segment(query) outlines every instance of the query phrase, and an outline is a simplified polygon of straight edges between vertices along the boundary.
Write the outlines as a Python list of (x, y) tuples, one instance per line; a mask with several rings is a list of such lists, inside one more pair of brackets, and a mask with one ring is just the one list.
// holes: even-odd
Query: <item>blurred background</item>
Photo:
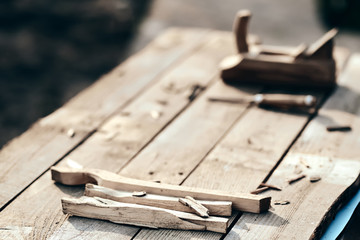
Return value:
[(142, 48), (168, 27), (174, 26), (210, 28), (231, 31), (233, 19), (237, 10), (245, 8), (252, 10), (253, 17), (250, 23), (250, 32), (261, 36), (264, 43), (279, 45), (297, 45), (301, 43), (311, 43), (317, 39), (327, 30), (335, 26), (341, 31), (336, 39), (336, 44), (347, 47), (353, 52), (360, 52), (360, 18), (357, 14), (360, 10), (360, 0), (303, 0), (299, 1), (279, 0), (222, 0), (60, 0), (1, 0), (0, 5), (0, 147), (29, 128), (36, 120), (49, 114), (61, 106), (72, 97), (95, 81), (102, 75)]

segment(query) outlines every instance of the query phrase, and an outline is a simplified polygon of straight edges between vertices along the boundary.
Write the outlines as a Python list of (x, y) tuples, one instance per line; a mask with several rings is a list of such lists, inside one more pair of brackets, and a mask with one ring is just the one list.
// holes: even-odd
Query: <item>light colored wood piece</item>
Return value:
[(185, 198), (178, 198), (179, 202), (186, 206), (187, 206), (195, 211), (196, 214), (204, 218), (210, 217), (209, 216), (209, 210), (199, 202), (195, 200), (195, 199), (190, 196), (186, 196)]
[(80, 199), (68, 198), (64, 198), (61, 200), (64, 213), (83, 217), (106, 220), (116, 223), (140, 226), (154, 228), (164, 228), (188, 230), (205, 230), (223, 233), (225, 233), (228, 226), (228, 219), (217, 217), (202, 218), (190, 213), (187, 213), (171, 210), (153, 207), (135, 204), (123, 203), (101, 198), (81, 197)]
[(243, 193), (234, 193), (212, 190), (201, 189), (175, 185), (157, 183), (124, 177), (108, 171), (97, 169), (75, 169), (63, 167), (52, 167), (51, 170), (53, 180), (66, 185), (77, 185), (89, 183), (94, 183), (98, 185), (118, 190), (129, 191), (145, 191), (149, 193), (168, 196), (181, 197), (191, 196), (197, 199), (203, 200), (226, 201), (231, 201), (234, 209), (242, 211), (257, 213), (263, 212), (269, 210), (271, 198), (269, 197), (259, 197), (254, 195)]
[[(230, 233), (226, 239), (261, 239), (265, 238), (272, 239), (295, 239), (301, 236), (305, 239), (320, 239), (325, 230), (334, 217), (336, 213), (358, 190), (360, 186), (360, 163), (359, 158), (360, 150), (360, 143), (358, 139), (360, 132), (360, 105), (359, 100), (360, 86), (358, 82), (360, 75), (360, 54), (355, 54), (349, 61), (344, 73), (339, 80), (340, 85), (319, 111), (318, 116), (310, 123), (281, 163), (268, 180), (270, 184), (282, 185), (284, 178), (295, 171), (297, 165), (301, 163), (301, 159), (305, 159), (312, 168), (303, 168), (304, 173), (308, 175), (315, 173), (321, 175), (321, 181), (314, 183), (307, 181), (301, 181), (294, 184), (285, 186), (282, 191), (272, 191), (271, 196), (275, 199), (282, 199), (290, 201), (289, 205), (274, 206), (273, 214), (265, 214), (261, 217), (250, 214), (244, 214)], [(349, 132), (328, 132), (325, 128), (330, 122), (340, 120), (345, 124), (353, 126), (353, 130)]]
[[(150, 206), (169, 209), (178, 211), (194, 213), (192, 209), (183, 205), (184, 204), (179, 203), (178, 198), (174, 197), (164, 196), (160, 195), (148, 194), (142, 197), (133, 197), (131, 193), (125, 191), (115, 190), (91, 184), (86, 184), (84, 195), (92, 197), (99, 197), (121, 202), (137, 204)], [(210, 215), (221, 216), (231, 216), (232, 208), (232, 203), (228, 201), (197, 201), (208, 209)]]
[(325, 34), (317, 41), (310, 46), (306, 54), (308, 58), (317, 59), (332, 59), (333, 57), (334, 39), (339, 30), (336, 29), (332, 29)]

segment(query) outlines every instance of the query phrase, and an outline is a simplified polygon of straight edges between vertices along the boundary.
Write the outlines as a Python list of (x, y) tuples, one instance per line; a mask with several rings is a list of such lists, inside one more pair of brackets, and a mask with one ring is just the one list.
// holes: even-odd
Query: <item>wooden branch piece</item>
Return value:
[(225, 218), (217, 217), (202, 218), (190, 213), (187, 213), (159, 208), (134, 204), (122, 203), (106, 199), (95, 197), (95, 198), (83, 196), (79, 199), (67, 198), (63, 198), (62, 201), (63, 212), (67, 214), (96, 219), (107, 220), (116, 223), (125, 224), (155, 228), (182, 229), (183, 230), (205, 230), (223, 233), (225, 233), (228, 226), (229, 219)]
[(197, 201), (193, 198), (189, 196), (184, 197), (186, 198), (179, 198), (179, 202), (186, 206), (187, 206), (195, 211), (196, 214), (204, 218), (210, 217), (209, 216), (209, 210), (205, 207), (199, 202)]
[(201, 200), (230, 201), (233, 203), (233, 208), (242, 211), (257, 213), (268, 211), (270, 205), (271, 197), (258, 196), (244, 193), (232, 193), (214, 190), (199, 189), (183, 186), (164, 184), (123, 177), (114, 173), (108, 171), (97, 169), (74, 169), (63, 167), (52, 167), (51, 170), (53, 180), (68, 185), (79, 185), (87, 183), (94, 183), (98, 185), (119, 190), (128, 191), (145, 191), (148, 193), (178, 197), (192, 196), (194, 198)]
[[(120, 202), (127, 203), (137, 204), (156, 207), (179, 211), (185, 212), (194, 213), (194, 210), (181, 204), (176, 197), (163, 196), (159, 195), (151, 194), (147, 194), (141, 197), (136, 197), (130, 192), (115, 190), (91, 184), (86, 184), (84, 195), (91, 197), (99, 197), (109, 199)], [(232, 203), (228, 201), (196, 201), (208, 209), (210, 215), (221, 216), (231, 216), (232, 210)]]

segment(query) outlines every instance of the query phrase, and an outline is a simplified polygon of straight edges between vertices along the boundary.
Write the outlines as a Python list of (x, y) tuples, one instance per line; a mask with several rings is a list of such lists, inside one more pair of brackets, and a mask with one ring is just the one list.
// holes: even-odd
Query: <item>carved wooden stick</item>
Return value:
[(148, 227), (153, 228), (164, 228), (190, 230), (207, 230), (216, 232), (225, 233), (228, 226), (229, 219), (225, 218), (217, 217), (202, 218), (193, 214), (153, 207), (134, 204), (123, 203), (96, 197), (81, 197), (80, 199), (66, 198), (62, 199), (63, 212), (73, 215), (90, 218), (106, 220), (117, 223)]
[[(179, 202), (179, 198), (175, 197), (164, 196), (146, 193), (146, 195), (139, 197), (134, 196), (131, 192), (116, 190), (104, 187), (91, 184), (86, 184), (84, 195), (91, 197), (99, 197), (121, 202), (137, 204), (156, 207), (185, 212), (195, 213), (190, 207), (185, 206)], [(208, 209), (210, 215), (221, 216), (231, 216), (232, 209), (232, 203), (228, 201), (197, 201)]]
[(75, 169), (63, 167), (52, 167), (51, 170), (53, 180), (68, 185), (79, 185), (89, 183), (93, 183), (102, 186), (114, 189), (126, 191), (145, 191), (148, 193), (170, 196), (179, 197), (191, 196), (196, 199), (202, 200), (231, 201), (233, 204), (234, 209), (247, 212), (258, 213), (263, 212), (268, 210), (270, 206), (271, 197), (258, 196), (245, 193), (230, 193), (221, 191), (192, 188), (183, 186), (164, 184), (128, 178), (116, 174), (108, 171), (97, 169)]

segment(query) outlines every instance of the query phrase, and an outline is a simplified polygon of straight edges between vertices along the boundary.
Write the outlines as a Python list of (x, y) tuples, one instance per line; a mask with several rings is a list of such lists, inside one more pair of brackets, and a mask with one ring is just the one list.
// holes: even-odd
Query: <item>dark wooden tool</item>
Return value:
[(230, 84), (241, 83), (252, 83), (270, 85), (293, 86), (331, 88), (336, 84), (335, 72), (336, 66), (333, 56), (333, 48), (334, 44), (333, 39), (337, 32), (337, 29), (332, 29), (317, 41), (308, 47), (304, 44), (294, 47), (283, 47), (259, 45), (252, 45), (247, 42), (247, 27), (251, 14), (249, 10), (243, 10), (238, 12), (234, 24), (234, 30), (238, 52), (238, 54), (225, 58), (220, 65), (221, 71), (221, 76), (225, 82)]

